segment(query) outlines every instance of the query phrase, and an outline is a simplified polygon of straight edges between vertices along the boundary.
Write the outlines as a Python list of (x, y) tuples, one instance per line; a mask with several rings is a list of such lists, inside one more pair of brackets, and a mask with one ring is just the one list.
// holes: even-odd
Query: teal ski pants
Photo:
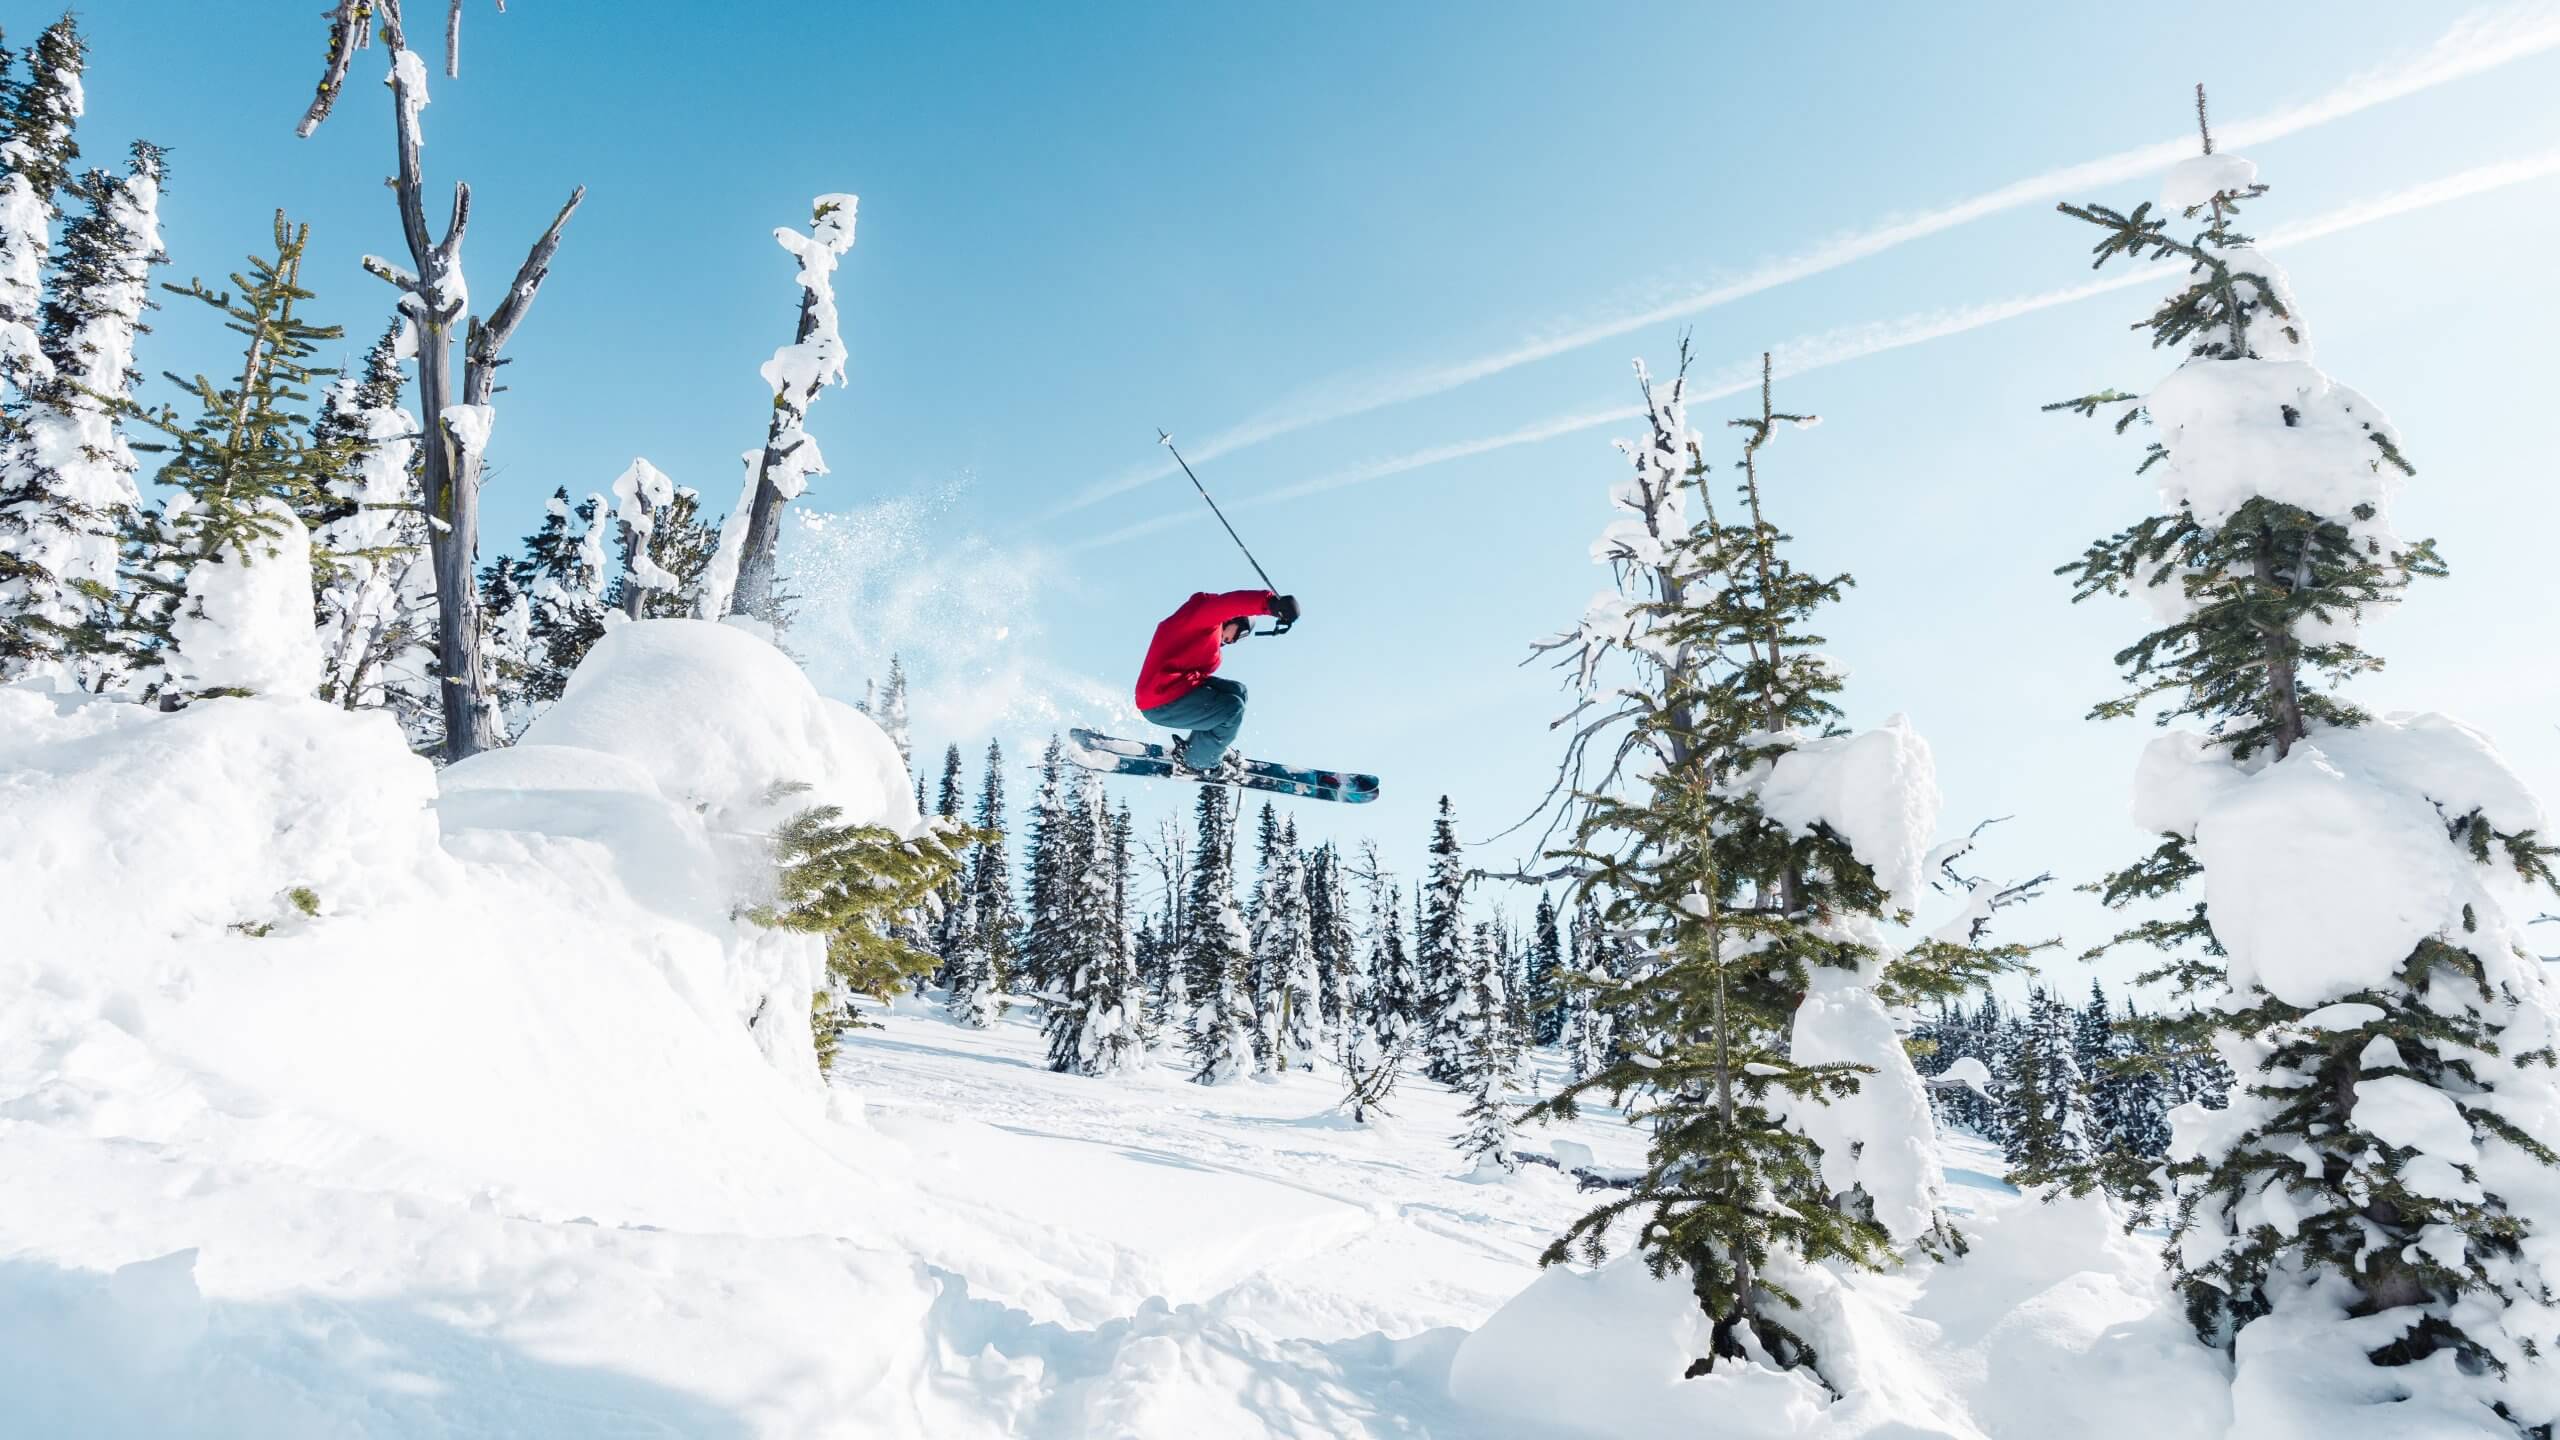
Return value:
[(1202, 770), (1215, 765), (1234, 742), (1243, 721), (1247, 692), (1244, 684), (1214, 676), (1206, 678), (1200, 686), (1168, 703), (1141, 711), (1142, 716), (1152, 724), (1187, 732), (1180, 746), (1185, 763)]

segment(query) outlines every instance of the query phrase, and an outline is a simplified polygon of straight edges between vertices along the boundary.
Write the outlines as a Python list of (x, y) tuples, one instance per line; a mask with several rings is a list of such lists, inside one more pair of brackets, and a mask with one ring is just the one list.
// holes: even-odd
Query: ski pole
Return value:
[[(1169, 432), (1159, 429), (1159, 441), (1172, 453), (1178, 464), (1261, 579), (1267, 589), (1278, 595), (1278, 589), (1214, 500), (1170, 439)], [(1286, 633), (1291, 623), (1276, 624), (1270, 635)]]

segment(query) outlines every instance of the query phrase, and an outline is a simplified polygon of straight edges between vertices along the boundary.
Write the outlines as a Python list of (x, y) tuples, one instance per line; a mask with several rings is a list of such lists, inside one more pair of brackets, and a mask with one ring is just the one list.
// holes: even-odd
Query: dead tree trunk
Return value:
[[(400, 0), (342, 6), (334, 21), (359, 27), (352, 33), (333, 32), (330, 77), (322, 83), (322, 100), (329, 99), (345, 70), (345, 50), (363, 45), (365, 10), (377, 14), (394, 61), (390, 76), (399, 168), (393, 183), (412, 270), (369, 255), (364, 268), (401, 289), (400, 308), (415, 328), (420, 406), (426, 429), (421, 475), (438, 609), (437, 657), (446, 760), (456, 761), (502, 742), (494, 701), (487, 690), (480, 650), (480, 619), (474, 580), (480, 480), (501, 351), (522, 320), (556, 253), (563, 227), (585, 194), (577, 187), (520, 266), (501, 303), (486, 319), (469, 315), (460, 254), (470, 212), (470, 188), (457, 181), (451, 215), (441, 239), (432, 239), (424, 207), (418, 112), (426, 102), (424, 66), (405, 45)], [(456, 325), (463, 330), (463, 368), (459, 393), (453, 387), (452, 352)]]

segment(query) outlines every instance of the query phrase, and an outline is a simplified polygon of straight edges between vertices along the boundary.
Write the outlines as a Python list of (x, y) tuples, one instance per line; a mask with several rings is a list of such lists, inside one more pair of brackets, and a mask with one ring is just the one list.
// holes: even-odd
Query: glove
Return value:
[(1299, 618), (1300, 612), (1299, 604), (1293, 595), (1277, 595), (1271, 604), (1271, 612), (1284, 626), (1291, 625)]

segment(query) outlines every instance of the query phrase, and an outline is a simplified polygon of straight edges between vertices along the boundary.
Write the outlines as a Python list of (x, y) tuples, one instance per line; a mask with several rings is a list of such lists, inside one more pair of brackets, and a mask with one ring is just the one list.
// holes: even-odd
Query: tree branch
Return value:
[(494, 362), (497, 354), (521, 322), (558, 249), (564, 225), (585, 197), (584, 185), (577, 186), (530, 251), (510, 285), (505, 299), (481, 327), (474, 345), (475, 352), (485, 352), (485, 363)]
[(329, 115), (343, 87), (354, 51), (364, 47), (369, 39), (372, 0), (339, 0), (329, 13), (330, 33), (327, 66), (308, 109), (295, 130), (298, 137), (308, 138)]

